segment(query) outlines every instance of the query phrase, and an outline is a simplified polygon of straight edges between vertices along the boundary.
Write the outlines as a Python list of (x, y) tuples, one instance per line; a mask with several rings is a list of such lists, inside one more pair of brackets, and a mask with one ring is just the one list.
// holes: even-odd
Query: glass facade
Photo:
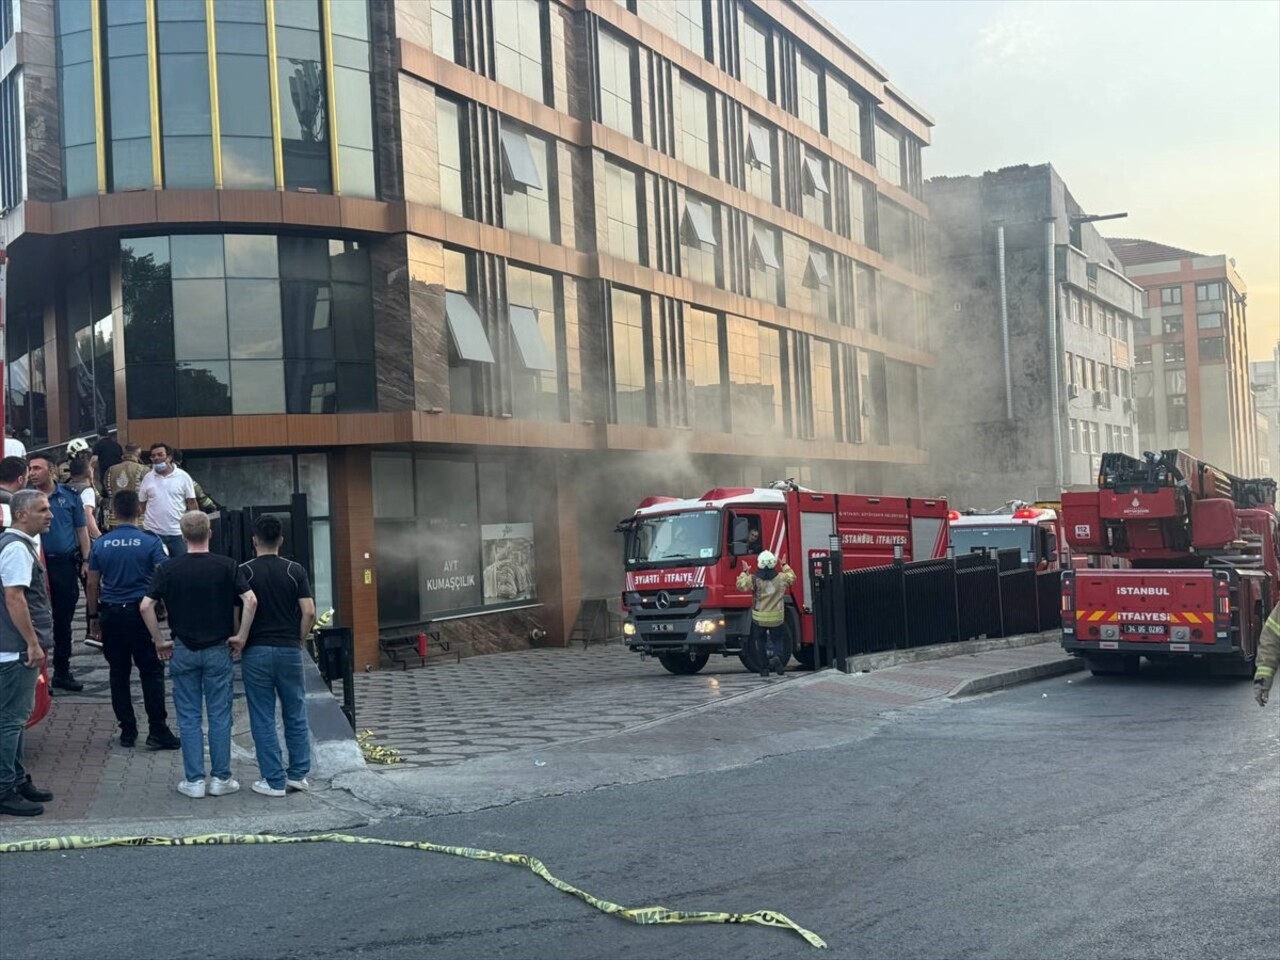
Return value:
[(150, 108), (150, 70), (148, 60), (146, 0), (117, 0), (103, 6), (106, 28), (105, 49), (106, 63), (105, 124), (111, 135), (106, 155), (108, 188), (114, 191), (149, 188), (154, 184)]
[[(555, 182), (552, 147), (545, 138), (526, 132), (514, 125), (504, 122), (501, 131), (503, 158), (503, 223), (507, 229), (547, 241), (553, 240), (553, 228), (558, 225), (558, 217), (553, 209), (553, 194)], [(446, 160), (442, 154), (442, 166)]]
[(742, 13), (739, 26), (740, 61), (739, 68), (739, 79), (758, 94), (767, 99), (771, 97), (770, 33), (767, 27)]
[(636, 137), (636, 109), (638, 104), (633, 83), (635, 52), (631, 45), (602, 31), (598, 40), (600, 122), (631, 137)]
[(512, 372), (514, 401), (513, 406), (521, 418), (555, 422), (565, 419), (565, 405), (561, 387), (561, 377), (564, 337), (559, 318), (562, 313), (556, 278), (550, 274), (509, 265), (506, 271), (507, 301), (509, 308), (520, 307), (533, 312), (532, 325), (524, 330), (519, 324), (529, 322), (528, 315), (508, 310), (519, 363), (513, 364)]
[(60, 102), (62, 160), (65, 194), (68, 198), (89, 195), (97, 192), (97, 142), (96, 137), (93, 47), (93, 7), (87, 3), (61, 3), (56, 5), (58, 91)]
[(684, 314), (686, 375), (690, 415), (688, 424), (697, 430), (720, 432), (724, 430), (724, 394), (722, 382), (719, 317), (714, 313), (687, 307)]
[(374, 410), (373, 334), (368, 252), (360, 242), (307, 237), (230, 234), (138, 238), (121, 241), (125, 360), (129, 418), (255, 414), (359, 412)]
[(330, 3), (333, 56), (332, 68), (336, 103), (339, 181), (342, 193), (347, 196), (372, 198), (376, 196), (371, 69), (369, 9), (366, 3), (338, 1)]
[(536, 0), (504, 0), (492, 20), (496, 79), (499, 83), (512, 88), (539, 102), (545, 102), (546, 88), (543, 61), (543, 24), (542, 5)]
[(332, 192), (328, 115), (329, 105), (323, 58), (323, 43), (319, 3), (312, 0), (297, 0), (276, 5), (277, 99), (280, 118), (285, 186), (287, 190), (305, 188), (324, 193)]
[(74, 275), (65, 289), (62, 314), (65, 324), (60, 332), (68, 346), (67, 367), (69, 378), (69, 423), (72, 434), (90, 433), (103, 430), (116, 422), (113, 350), (113, 330), (108, 268), (106, 262), (97, 262), (87, 271)]
[(162, 140), (164, 184), (169, 188), (209, 188), (214, 186), (214, 166), (211, 105), (208, 62), (208, 38), (204, 3), (199, 0), (179, 0), (157, 5), (159, 68), (160, 121)]
[(42, 312), (38, 310), (15, 310), (10, 307), (5, 326), (6, 371), (5, 382), (5, 423), (13, 427), (17, 437), (29, 448), (43, 446), (49, 439), (48, 427), (44, 329)]
[(702, 87), (682, 78), (679, 89), (679, 119), (676, 142), (678, 159), (708, 174), (715, 174), (713, 147), (714, 140), (714, 113), (712, 105), (712, 95)]
[(644, 301), (639, 294), (615, 288), (611, 292), (611, 349), (617, 423), (644, 425), (649, 424), (647, 380), (646, 371), (651, 368), (652, 362), (646, 355), (645, 316)]
[(612, 256), (638, 263), (643, 263), (641, 242), (640, 215), (641, 202), (639, 195), (640, 176), (635, 172), (612, 162), (604, 161), (604, 221), (603, 252)]
[(275, 183), (266, 12), (264, 0), (241, 0), (233, 4), (215, 4), (218, 87), (223, 183), (226, 188), (273, 190)]

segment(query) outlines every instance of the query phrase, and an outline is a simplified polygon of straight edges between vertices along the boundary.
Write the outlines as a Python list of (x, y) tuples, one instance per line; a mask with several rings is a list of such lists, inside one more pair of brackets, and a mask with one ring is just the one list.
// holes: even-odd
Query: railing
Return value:
[(1017, 549), (991, 553), (975, 553), (951, 559), (902, 562), (833, 575), (842, 559), (838, 553), (811, 559), (814, 589), (815, 665), (819, 668), (830, 665), (847, 671), (850, 656), (970, 640), (1040, 632), (1058, 625), (1060, 613), (1060, 572), (1039, 573), (1023, 565)]

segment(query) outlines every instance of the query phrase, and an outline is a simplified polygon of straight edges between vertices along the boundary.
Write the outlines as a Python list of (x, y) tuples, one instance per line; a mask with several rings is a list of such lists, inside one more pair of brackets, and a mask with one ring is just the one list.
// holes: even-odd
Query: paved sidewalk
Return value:
[[(77, 832), (76, 825), (99, 832), (105, 824), (119, 824), (130, 833), (145, 823), (176, 821), (185, 824), (181, 832), (242, 829), (246, 824), (263, 825), (274, 823), (283, 830), (295, 821), (300, 829), (334, 821), (330, 792), (319, 782), (313, 794), (291, 793), (284, 798), (269, 798), (253, 793), (249, 786), (260, 776), (254, 757), (237, 665), (233, 720), (233, 775), (242, 783), (239, 793), (194, 801), (176, 792), (176, 785), (183, 777), (181, 751), (153, 751), (144, 747), (147, 728), (136, 671), (133, 678), (135, 708), (141, 725), (138, 746), (126, 749), (119, 744), (118, 729), (110, 703), (107, 665), (100, 651), (75, 642), (71, 669), (86, 686), (83, 692), (72, 694), (55, 691), (51, 713), (26, 735), (26, 765), (37, 783), (53, 792), (56, 800), (45, 805), (45, 814), (35, 818), (0, 817), (0, 841)], [(165, 682), (171, 730), (178, 732), (169, 683)], [(346, 815), (336, 818), (349, 823), (359, 822)]]

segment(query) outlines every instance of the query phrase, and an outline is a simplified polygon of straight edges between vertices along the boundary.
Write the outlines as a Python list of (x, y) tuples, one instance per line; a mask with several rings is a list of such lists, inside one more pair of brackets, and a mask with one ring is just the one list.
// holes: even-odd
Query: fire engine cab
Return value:
[(1052, 571), (1062, 568), (1065, 547), (1060, 533), (1058, 512), (1053, 508), (1014, 501), (998, 512), (986, 514), (953, 511), (949, 514), (950, 538), (954, 553), (958, 556), (975, 551), (1017, 549), (1021, 551), (1023, 565), (1042, 571)]
[(698, 498), (648, 497), (616, 528), (625, 535), (624, 638), (631, 650), (658, 657), (665, 668), (674, 674), (693, 674), (704, 668), (711, 654), (738, 655), (749, 671), (761, 672), (748, 643), (752, 594), (736, 589), (737, 576), (745, 569), (755, 570), (759, 552), (770, 550), (797, 575), (786, 601), (784, 664), (794, 655), (804, 667), (814, 664), (811, 559), (829, 555), (832, 536), (839, 536), (844, 571), (892, 563), (897, 556), (906, 561), (946, 556), (948, 507), (945, 500), (824, 493), (804, 489), (787, 480), (765, 488), (714, 488)]

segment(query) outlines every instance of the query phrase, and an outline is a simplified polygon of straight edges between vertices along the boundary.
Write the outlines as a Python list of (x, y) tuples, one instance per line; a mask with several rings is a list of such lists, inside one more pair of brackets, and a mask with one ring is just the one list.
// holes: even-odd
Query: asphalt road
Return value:
[[(557, 875), (628, 907), (657, 903), (681, 909), (780, 910), (827, 939), (833, 956), (868, 958), (1268, 958), (1280, 954), (1280, 702), (1261, 712), (1241, 682), (1181, 677), (1147, 667), (1139, 678), (1057, 678), (967, 702), (936, 704), (898, 715), (856, 745), (774, 758), (734, 771), (612, 788), (452, 817), (388, 820), (366, 830), (372, 835), (463, 844), (536, 855)], [(520, 869), (401, 850), (329, 845), (140, 849), (0, 856), (0, 956), (5, 960), (85, 958), (555, 957), (817, 957), (794, 933), (752, 927), (636, 927), (598, 913)]]

